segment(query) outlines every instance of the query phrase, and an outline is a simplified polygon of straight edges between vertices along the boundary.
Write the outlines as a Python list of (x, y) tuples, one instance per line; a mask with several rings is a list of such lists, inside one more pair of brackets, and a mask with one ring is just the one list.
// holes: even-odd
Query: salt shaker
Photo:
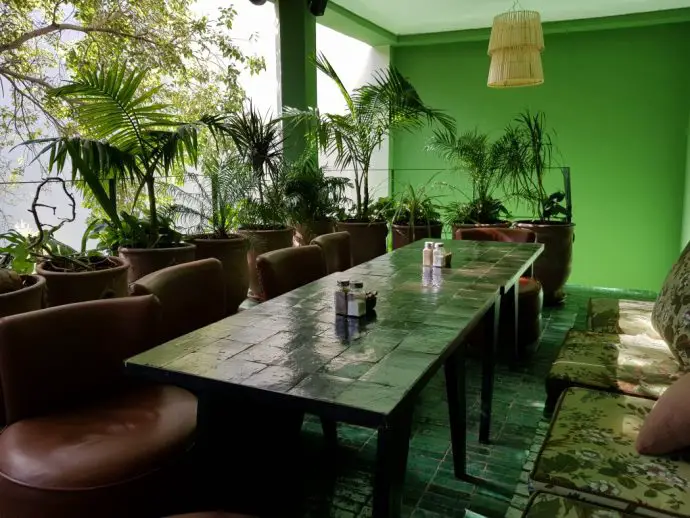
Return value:
[(350, 280), (338, 280), (337, 283), (338, 288), (335, 293), (335, 313), (338, 315), (348, 315), (348, 294), (350, 290)]
[(366, 315), (366, 305), (365, 294), (362, 281), (354, 281), (352, 284), (352, 288), (347, 295), (347, 312), (348, 316), (359, 317)]
[(445, 260), (445, 251), (443, 243), (435, 243), (433, 253), (433, 267), (438, 268), (443, 268)]
[(429, 241), (425, 243), (423, 251), (423, 266), (433, 266), (433, 242)]

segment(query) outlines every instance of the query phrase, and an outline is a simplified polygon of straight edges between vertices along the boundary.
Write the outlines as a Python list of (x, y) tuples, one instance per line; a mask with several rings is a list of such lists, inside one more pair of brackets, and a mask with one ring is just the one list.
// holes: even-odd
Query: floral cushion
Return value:
[(646, 335), (605, 334), (579, 331), (570, 331), (547, 377), (547, 410), (551, 411), (562, 391), (571, 386), (589, 387), (647, 397), (656, 399), (683, 373), (665, 341), (652, 339)]
[(690, 368), (690, 243), (688, 243), (669, 273), (659, 294), (652, 315), (652, 324), (662, 338), (668, 343), (679, 362), (685, 366)]
[(651, 400), (620, 394), (571, 387), (563, 394), (541, 451), (538, 456), (530, 478), (534, 489), (544, 491), (641, 516), (656, 517), (690, 517), (690, 463), (677, 457), (651, 457), (639, 455), (636, 451), (634, 444), (642, 423), (654, 404)]
[(619, 511), (606, 509), (583, 502), (547, 493), (538, 492), (533, 495), (529, 503), (527, 508), (523, 514), (523, 518), (632, 518), (632, 515), (624, 514)]
[(618, 333), (632, 335), (644, 334), (655, 339), (661, 338), (652, 326), (651, 319), (654, 303), (649, 301), (622, 300), (607, 298), (593, 298), (589, 300), (588, 319), (588, 327), (590, 331), (608, 333)]

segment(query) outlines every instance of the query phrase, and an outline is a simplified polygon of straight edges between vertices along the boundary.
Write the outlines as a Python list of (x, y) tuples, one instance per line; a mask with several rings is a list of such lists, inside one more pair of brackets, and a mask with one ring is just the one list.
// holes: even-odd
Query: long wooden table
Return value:
[[(186, 387), (195, 392), (225, 394), (281, 409), (289, 408), (334, 420), (377, 429), (378, 435), (374, 490), (374, 515), (378, 517), (398, 517), (407, 459), (414, 401), (421, 390), (443, 365), (446, 381), (455, 472), (458, 477), (465, 475), (466, 413), (464, 373), (464, 341), (479, 322), (486, 324), (485, 340), (490, 346), (484, 348), (480, 440), (489, 440), (497, 328), (501, 299), (516, 313), (517, 282), (542, 251), (544, 245), (463, 241), (444, 241), (446, 249), (453, 252), (451, 269), (422, 268), (420, 241), (341, 273), (334, 274), (129, 359), (125, 367), (131, 375)], [(333, 302), (337, 279), (363, 280), (366, 289), (379, 291), (375, 316), (358, 319), (335, 316)]]

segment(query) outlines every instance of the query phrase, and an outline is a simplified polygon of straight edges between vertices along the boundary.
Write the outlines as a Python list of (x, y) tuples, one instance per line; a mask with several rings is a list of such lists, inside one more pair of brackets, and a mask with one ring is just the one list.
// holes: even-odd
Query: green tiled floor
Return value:
[[(555, 309), (546, 309), (544, 313), (544, 330), (539, 349), (528, 361), (513, 370), (499, 365), (496, 376), (491, 445), (480, 445), (477, 439), (479, 408), (480, 367), (478, 361), (468, 360), (468, 394), (471, 399), (468, 406), (468, 471), (475, 479), (470, 482), (458, 480), (453, 476), (446, 402), (442, 376), (437, 376), (423, 392), (417, 405), (409, 458), (404, 501), (403, 517), (423, 518), (484, 516), (489, 518), (520, 515), (519, 508), (526, 499), (526, 480), (522, 468), (526, 462), (542, 419), (545, 395), (544, 378), (568, 330), (573, 327), (584, 328), (587, 300), (592, 296), (609, 296), (619, 298), (649, 298), (649, 293), (624, 293), (608, 290), (596, 291), (571, 287), (565, 306)], [(375, 433), (367, 429), (341, 425), (339, 429), (339, 450), (333, 454), (325, 452), (319, 420), (307, 420), (304, 427), (307, 480), (305, 491), (307, 506), (304, 516), (317, 518), (334, 517), (348, 518), (367, 517), (371, 515), (372, 474), (376, 447)]]

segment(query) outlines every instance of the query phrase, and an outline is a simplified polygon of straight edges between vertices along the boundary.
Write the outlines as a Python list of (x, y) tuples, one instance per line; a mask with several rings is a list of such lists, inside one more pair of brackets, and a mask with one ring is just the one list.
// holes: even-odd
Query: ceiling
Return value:
[[(514, 0), (334, 0), (337, 4), (367, 20), (397, 35), (448, 31), (490, 27), (494, 15), (511, 9)], [(600, 17), (690, 7), (690, 0), (521, 0), (520, 4), (523, 9), (536, 10), (540, 12), (544, 21), (554, 21)]]

